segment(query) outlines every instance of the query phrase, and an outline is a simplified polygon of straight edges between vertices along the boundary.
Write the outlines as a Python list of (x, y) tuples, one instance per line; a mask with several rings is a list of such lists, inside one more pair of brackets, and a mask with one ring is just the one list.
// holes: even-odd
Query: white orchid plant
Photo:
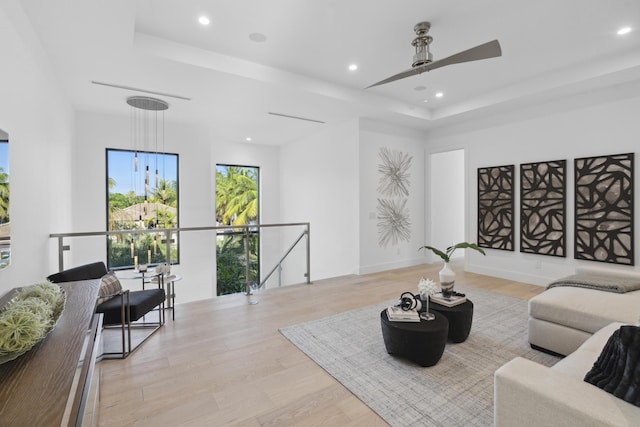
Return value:
[(425, 279), (427, 278), (422, 277), (418, 284), (418, 291), (420, 295), (421, 299), (426, 300), (429, 296), (438, 293), (439, 289), (435, 282), (430, 279)]

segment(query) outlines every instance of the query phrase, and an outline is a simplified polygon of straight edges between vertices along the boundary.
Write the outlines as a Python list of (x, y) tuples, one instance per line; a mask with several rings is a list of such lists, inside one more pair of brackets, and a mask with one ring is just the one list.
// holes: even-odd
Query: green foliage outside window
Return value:
[[(149, 233), (132, 235), (124, 234), (109, 236), (107, 240), (107, 256), (109, 268), (129, 268), (134, 266), (134, 257), (138, 258), (138, 264), (156, 264), (166, 262), (166, 234), (163, 229), (178, 228), (178, 156), (174, 154), (141, 152), (107, 149), (107, 186), (108, 196), (107, 227), (109, 231), (132, 230), (149, 230)], [(174, 232), (170, 237), (170, 258), (172, 263), (179, 261), (178, 235)], [(137, 162), (138, 170), (134, 170)]]
[[(9, 171), (9, 149), (8, 140), (0, 139), (0, 269), (7, 267), (10, 262), (11, 250), (10, 227), (10, 194)], [(1, 129), (0, 134), (2, 134)]]
[[(249, 167), (229, 166), (218, 165), (216, 169), (216, 225), (250, 225), (258, 222), (258, 169)], [(220, 233), (217, 238), (216, 250), (217, 272), (217, 295), (223, 295), (245, 291), (246, 277), (246, 255), (243, 233), (233, 230), (229, 233)], [(249, 239), (250, 254), (249, 265), (249, 283), (255, 283), (259, 281), (258, 255), (259, 239), (257, 232), (251, 232)]]
[(9, 213), (10, 201), (9, 174), (5, 172), (4, 168), (0, 166), (0, 224), (6, 223), (10, 222), (10, 217)]

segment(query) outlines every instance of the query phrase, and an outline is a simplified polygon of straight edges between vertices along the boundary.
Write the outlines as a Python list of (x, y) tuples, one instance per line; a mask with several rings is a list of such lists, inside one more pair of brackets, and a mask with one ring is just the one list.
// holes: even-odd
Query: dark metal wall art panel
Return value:
[(520, 164), (520, 221), (521, 225), (520, 236), (520, 252), (561, 257), (566, 257), (566, 160), (552, 161)]
[(634, 211), (633, 185), (634, 179), (634, 153), (575, 159), (575, 245), (574, 258), (579, 259), (627, 265), (634, 265)]
[(478, 235), (477, 242), (480, 247), (512, 251), (514, 250), (514, 229), (513, 225), (514, 213), (514, 165), (478, 168), (477, 172), (478, 186)]

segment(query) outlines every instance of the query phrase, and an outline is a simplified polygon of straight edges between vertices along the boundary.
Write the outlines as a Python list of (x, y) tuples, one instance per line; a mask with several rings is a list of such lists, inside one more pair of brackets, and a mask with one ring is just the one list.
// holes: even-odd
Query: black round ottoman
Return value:
[(465, 341), (469, 335), (472, 326), (473, 310), (473, 303), (468, 299), (464, 303), (451, 307), (444, 306), (431, 301), (429, 305), (430, 311), (440, 313), (448, 319), (449, 323), (449, 327), (448, 336), (449, 340), (455, 343), (460, 343)]
[(380, 314), (381, 320), (382, 334), (387, 352), (392, 355), (406, 358), (424, 367), (433, 366), (439, 361), (443, 353), (446, 344), (449, 325), (447, 318), (438, 313), (434, 313), (436, 317), (431, 321), (422, 320), (419, 322), (398, 322), (389, 320), (385, 309)]

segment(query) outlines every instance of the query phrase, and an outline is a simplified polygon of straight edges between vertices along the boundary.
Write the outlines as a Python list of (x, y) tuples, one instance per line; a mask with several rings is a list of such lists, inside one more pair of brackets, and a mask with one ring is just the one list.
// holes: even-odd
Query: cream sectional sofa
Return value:
[[(640, 426), (640, 408), (624, 401), (585, 381), (584, 377), (591, 369), (611, 335), (624, 324), (637, 324), (640, 314), (640, 291), (617, 293), (577, 287), (557, 287), (546, 290), (529, 301), (529, 341), (532, 346), (566, 356), (551, 368), (547, 367), (523, 358), (515, 358), (495, 371), (494, 406), (494, 423), (496, 427), (529, 426), (587, 426), (599, 427), (606, 426)], [(640, 279), (640, 273), (627, 272), (623, 273), (605, 269), (579, 268), (575, 273), (632, 279)]]
[(584, 381), (585, 374), (591, 369), (609, 338), (624, 323), (614, 322), (602, 328), (591, 336), (577, 349), (550, 368), (520, 357), (513, 359), (495, 372), (494, 405), (494, 426), (499, 427), (535, 427), (573, 426), (588, 427), (623, 427), (640, 426), (640, 407), (634, 406), (591, 384)]
[[(620, 322), (634, 325), (640, 316), (640, 290), (623, 293), (616, 293), (576, 287), (556, 287), (547, 290), (531, 299), (529, 303), (529, 318), (528, 339), (532, 347), (546, 350), (563, 355), (568, 355), (572, 353), (593, 334), (612, 322)], [(593, 268), (577, 268), (576, 274), (591, 274), (600, 276), (615, 277), (640, 280), (640, 273), (614, 271), (616, 270)]]

